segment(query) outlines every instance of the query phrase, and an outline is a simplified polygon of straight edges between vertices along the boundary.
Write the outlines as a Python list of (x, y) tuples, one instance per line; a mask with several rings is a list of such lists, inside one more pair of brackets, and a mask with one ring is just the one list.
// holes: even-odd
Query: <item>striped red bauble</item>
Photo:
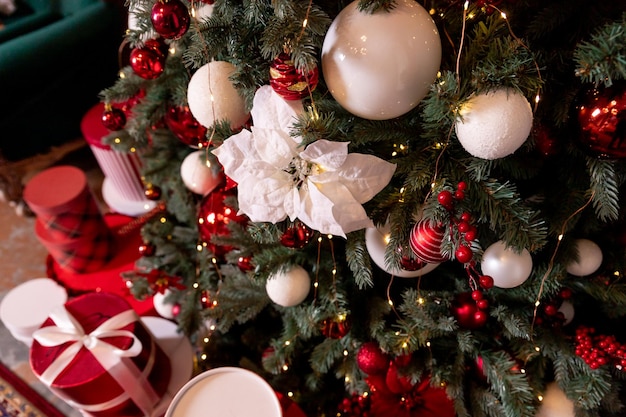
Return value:
[(439, 263), (448, 259), (441, 254), (441, 244), (444, 238), (445, 228), (440, 225), (434, 225), (427, 220), (422, 220), (415, 224), (410, 237), (410, 246), (416, 257), (427, 263)]

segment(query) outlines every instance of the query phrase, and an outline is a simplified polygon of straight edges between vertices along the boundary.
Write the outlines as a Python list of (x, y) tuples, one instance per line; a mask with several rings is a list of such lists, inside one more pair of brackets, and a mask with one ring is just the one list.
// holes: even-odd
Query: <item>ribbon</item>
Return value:
[[(60, 353), (43, 373), (38, 378), (49, 387), (56, 379), (69, 365), (83, 347), (87, 349), (141, 410), (146, 415), (152, 415), (154, 404), (158, 403), (159, 397), (147, 381), (142, 373), (129, 358), (139, 355), (143, 348), (141, 341), (131, 332), (122, 328), (139, 320), (134, 310), (127, 310), (106, 320), (90, 333), (86, 334), (81, 324), (68, 312), (63, 305), (51, 312), (50, 317), (56, 325), (41, 328), (33, 333), (33, 338), (44, 347), (52, 347), (61, 345), (69, 342), (74, 342)], [(127, 337), (132, 339), (132, 343), (128, 349), (119, 348), (102, 339), (111, 337)], [(101, 409), (111, 401), (104, 404), (96, 405), (95, 408)], [(88, 406), (93, 410), (95, 406)], [(140, 383), (143, 379), (146, 383)]]

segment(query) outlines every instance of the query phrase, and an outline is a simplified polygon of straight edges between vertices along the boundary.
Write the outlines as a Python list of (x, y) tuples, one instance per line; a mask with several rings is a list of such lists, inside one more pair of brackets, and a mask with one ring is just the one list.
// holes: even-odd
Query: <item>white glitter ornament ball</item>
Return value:
[(523, 95), (513, 89), (501, 89), (476, 95), (462, 105), (459, 113), (460, 117), (455, 124), (456, 135), (460, 143), (467, 152), (476, 157), (489, 160), (503, 158), (515, 152), (527, 139), (531, 131), (533, 120), (532, 110), (529, 102)]
[(524, 249), (519, 253), (514, 249), (506, 246), (505, 242), (499, 241), (489, 246), (484, 252), (481, 263), (482, 274), (491, 276), (494, 281), (494, 286), (501, 288), (513, 288), (518, 286), (525, 282), (531, 275), (533, 265), (532, 258), (528, 250)]
[(601, 265), (603, 260), (603, 255), (599, 246), (591, 240), (585, 239), (577, 239), (575, 242), (578, 254), (578, 261), (572, 262), (566, 266), (566, 270), (569, 274), (577, 276), (585, 276), (590, 275), (597, 271)]
[(235, 88), (229, 78), (236, 68), (230, 63), (223, 61), (213, 61), (199, 68), (192, 76), (188, 85), (187, 98), (190, 111), (197, 121), (205, 127), (211, 127), (217, 121), (228, 120), (232, 129), (238, 129), (249, 119), (249, 113), (246, 108), (244, 99)]
[(425, 97), (439, 70), (441, 59), (441, 42), (436, 25), (426, 10), (414, 0), (398, 0), (395, 9), (388, 12), (380, 11), (373, 14), (358, 11), (356, 0), (344, 8), (333, 21), (325, 37), (322, 49), (322, 73), (332, 95), (339, 104), (354, 115), (371, 120), (385, 120), (397, 117), (411, 110)]
[(207, 164), (207, 156), (205, 150), (200, 150), (191, 153), (185, 157), (181, 165), (180, 170), (181, 179), (186, 187), (193, 193), (201, 195), (206, 195), (215, 189), (221, 182), (223, 178), (221, 171), (214, 172), (214, 168)]
[(390, 230), (389, 225), (386, 224), (382, 226), (374, 228), (367, 228), (365, 231), (365, 239), (366, 247), (371, 258), (377, 266), (387, 273), (398, 277), (407, 278), (414, 278), (428, 273), (435, 269), (440, 263), (426, 263), (422, 268), (413, 271), (409, 270), (390, 268), (385, 261), (385, 253), (388, 245), (388, 241)]
[(311, 281), (308, 272), (303, 268), (297, 265), (286, 271), (280, 271), (269, 277), (266, 283), (266, 291), (270, 299), (275, 303), (281, 306), (286, 307), (296, 306), (306, 299), (310, 291)]

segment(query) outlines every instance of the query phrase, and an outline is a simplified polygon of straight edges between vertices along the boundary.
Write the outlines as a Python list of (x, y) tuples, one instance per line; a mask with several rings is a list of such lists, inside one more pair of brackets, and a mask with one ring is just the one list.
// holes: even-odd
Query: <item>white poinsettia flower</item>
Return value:
[(389, 183), (396, 166), (372, 155), (348, 153), (348, 143), (319, 140), (303, 148), (299, 146), (302, 138), (290, 136), (289, 132), (297, 116), (303, 111), (301, 101), (285, 101), (269, 86), (263, 86), (256, 92), (251, 112), (254, 126), (230, 137), (219, 147), (213, 151), (224, 168), (224, 173), (238, 184), (238, 200), (240, 212), (248, 216), (251, 221), (276, 223), (289, 218), (292, 222), (297, 218), (311, 228), (325, 234), (331, 234), (345, 237), (346, 233), (374, 226), (361, 205), (371, 199)]

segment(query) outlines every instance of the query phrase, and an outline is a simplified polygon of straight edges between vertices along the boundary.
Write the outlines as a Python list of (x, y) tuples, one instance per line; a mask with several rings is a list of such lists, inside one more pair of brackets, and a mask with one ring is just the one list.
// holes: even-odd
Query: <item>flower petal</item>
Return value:
[(326, 172), (310, 177), (312, 181), (318, 184), (326, 184), (330, 182), (338, 181), (345, 186), (353, 198), (361, 204), (367, 202), (383, 189), (390, 182), (397, 165), (385, 161), (377, 157), (370, 155), (356, 153), (352, 153), (347, 155), (345, 162), (339, 169), (332, 173)]
[(222, 145), (213, 150), (212, 153), (217, 156), (220, 163), (224, 168), (224, 173), (236, 182), (240, 182), (249, 175), (249, 171), (245, 166), (250, 159), (258, 159), (258, 154), (254, 146), (251, 131), (243, 130), (237, 134), (232, 136), (224, 141)]
[(238, 200), (240, 212), (245, 214), (254, 222), (269, 222), (276, 223), (286, 219), (288, 213), (285, 212), (284, 205), (285, 196), (289, 195), (293, 187), (289, 179), (287, 174), (282, 175), (279, 173), (276, 175), (261, 179), (251, 177), (247, 177), (243, 182), (238, 184)]
[(308, 180), (307, 187), (307, 192), (303, 195), (301, 211), (298, 218), (310, 227), (323, 233), (346, 237), (345, 234), (350, 232), (368, 227), (373, 227), (373, 223), (368, 217), (361, 204), (352, 198), (346, 188), (338, 182), (332, 182), (317, 186)]
[(261, 87), (256, 91), (251, 112), (253, 122), (256, 127), (271, 129), (281, 129), (288, 132), (291, 125), (295, 122), (298, 115), (303, 112), (303, 107), (301, 101), (289, 101), (285, 100), (275, 92), (271, 86), (267, 85)]
[(298, 143), (293, 140), (286, 131), (275, 129), (264, 129), (253, 126), (252, 129), (254, 145), (261, 159), (278, 168), (285, 168), (297, 154)]
[(349, 142), (335, 142), (322, 139), (312, 143), (302, 152), (298, 155), (303, 159), (321, 165), (322, 170), (335, 170), (343, 165), (348, 154), (348, 148)]

